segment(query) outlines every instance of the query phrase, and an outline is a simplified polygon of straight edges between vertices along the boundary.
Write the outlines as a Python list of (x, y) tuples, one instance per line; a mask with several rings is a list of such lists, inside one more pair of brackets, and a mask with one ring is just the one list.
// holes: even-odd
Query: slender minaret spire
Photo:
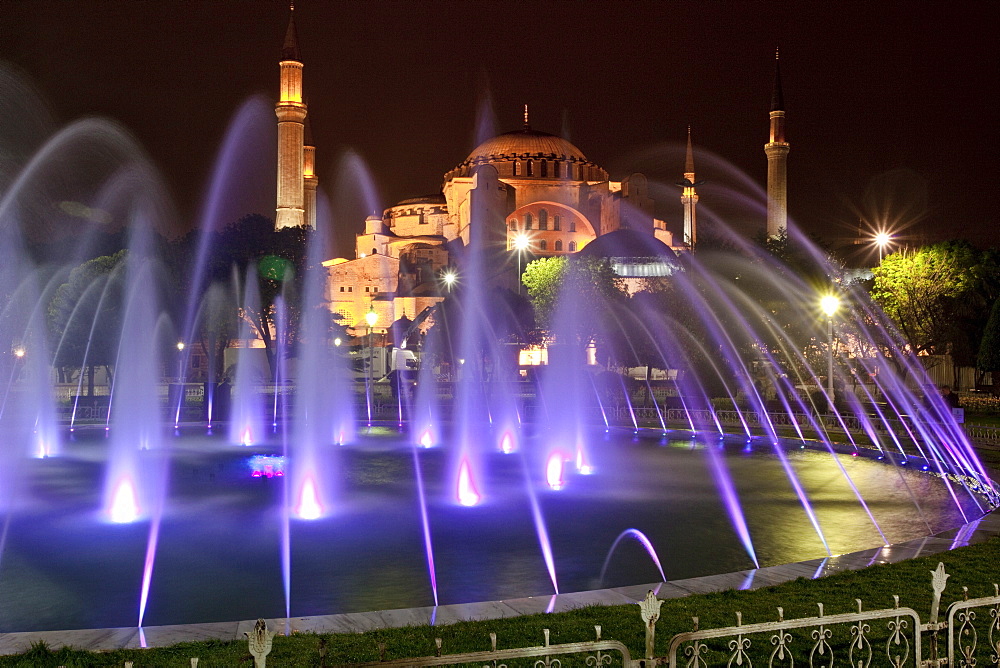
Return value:
[(316, 228), (316, 200), (318, 185), (318, 178), (315, 172), (315, 148), (310, 129), (310, 124), (307, 117), (305, 124), (304, 132), (303, 163), (304, 207), (304, 224), (314, 229)]
[(768, 162), (767, 193), (767, 220), (766, 233), (769, 238), (776, 238), (784, 235), (787, 229), (787, 156), (790, 148), (785, 138), (785, 110), (782, 92), (777, 48), (775, 54), (775, 75), (770, 114), (770, 141), (764, 146)]
[(684, 240), (691, 248), (695, 247), (697, 240), (696, 205), (699, 199), (696, 190), (695, 175), (691, 129), (688, 125), (687, 144), (684, 178), (680, 184), (683, 188), (681, 198), (684, 214)]
[(275, 229), (306, 225), (305, 210), (304, 155), (304, 125), (307, 109), (303, 99), (302, 74), (303, 66), (299, 56), (294, 19), (294, 3), (292, 3), (288, 26), (281, 52), (280, 71), (280, 94), (275, 110), (278, 120), (278, 152)]

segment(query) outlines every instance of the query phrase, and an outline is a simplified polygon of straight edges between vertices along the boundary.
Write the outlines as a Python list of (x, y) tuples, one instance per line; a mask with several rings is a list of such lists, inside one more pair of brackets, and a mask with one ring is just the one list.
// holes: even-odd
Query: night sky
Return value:
[[(679, 187), (686, 127), (692, 125), (703, 215), (722, 217), (751, 232), (765, 223), (759, 193), (767, 177), (764, 153), (776, 46), (780, 48), (788, 131), (790, 216), (804, 228), (838, 244), (856, 237), (861, 218), (868, 227), (884, 216), (919, 241), (964, 237), (982, 244), (999, 244), (997, 178), (997, 5), (989, 2), (489, 2), (297, 0), (295, 12), (321, 187), (334, 202), (338, 235), (343, 244), (362, 228), (363, 211), (440, 190), (442, 174), (462, 161), (482, 135), (520, 128), (522, 104), (529, 104), (532, 128), (565, 135), (616, 180), (640, 170), (657, 183), (658, 213), (675, 227), (680, 220)], [(107, 116), (127, 128), (159, 167), (180, 213), (178, 225), (195, 225), (226, 128), (242, 107), (247, 125), (239, 166), (246, 184), (259, 184), (235, 206), (273, 216), (274, 100), (277, 94), (279, 53), (288, 18), (287, 3), (268, 0), (55, 1), (1, 0), (0, 59), (31, 81), (61, 126), (85, 116)], [(359, 165), (367, 164), (377, 196), (357, 195)], [(362, 159), (343, 159), (349, 149)]]

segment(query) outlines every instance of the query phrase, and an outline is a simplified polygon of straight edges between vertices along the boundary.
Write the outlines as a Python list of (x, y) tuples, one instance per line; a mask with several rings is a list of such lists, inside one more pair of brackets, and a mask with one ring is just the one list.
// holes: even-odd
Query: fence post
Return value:
[(947, 626), (939, 623), (940, 600), (947, 581), (950, 575), (945, 572), (944, 564), (940, 561), (935, 571), (930, 571), (933, 594), (929, 623), (924, 628), (931, 632), (930, 641), (930, 649), (928, 659), (925, 663), (930, 666), (941, 666), (942, 662), (939, 657), (938, 641), (939, 631), (942, 626)]
[(649, 590), (644, 601), (637, 603), (640, 607), (641, 617), (645, 624), (645, 658), (650, 660), (654, 658), (655, 627), (660, 615), (660, 608), (663, 602), (657, 598), (652, 590)]

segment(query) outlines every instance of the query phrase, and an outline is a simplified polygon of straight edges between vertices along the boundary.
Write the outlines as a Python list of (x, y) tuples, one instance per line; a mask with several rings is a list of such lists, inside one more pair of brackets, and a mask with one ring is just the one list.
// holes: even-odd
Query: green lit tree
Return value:
[(522, 278), (535, 312), (535, 319), (541, 328), (547, 329), (557, 344), (580, 349), (594, 342), (604, 349), (604, 358), (608, 361), (617, 361), (614, 351), (623, 352), (621, 339), (624, 335), (622, 320), (629, 304), (629, 298), (623, 280), (616, 274), (607, 260), (578, 256), (545, 258), (533, 261), (526, 268)]
[(960, 344), (966, 330), (962, 314), (981, 286), (985, 270), (981, 254), (966, 242), (946, 242), (928, 246), (915, 250), (903, 250), (885, 257), (880, 265), (873, 270), (872, 298), (895, 323), (913, 354), (949, 354)]

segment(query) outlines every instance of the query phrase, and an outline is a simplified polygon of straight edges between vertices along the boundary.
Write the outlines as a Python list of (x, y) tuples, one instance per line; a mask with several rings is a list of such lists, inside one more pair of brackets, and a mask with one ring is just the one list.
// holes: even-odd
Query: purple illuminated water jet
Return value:
[(622, 532), (614, 541), (609, 550), (601, 570), (599, 578), (599, 582), (604, 582), (606, 572), (615, 550), (622, 541), (628, 538), (638, 541), (646, 551), (652, 561), (657, 568), (661, 578), (661, 581), (665, 582), (666, 578), (659, 558), (653, 545), (646, 535), (637, 529), (633, 528), (629, 528)]

